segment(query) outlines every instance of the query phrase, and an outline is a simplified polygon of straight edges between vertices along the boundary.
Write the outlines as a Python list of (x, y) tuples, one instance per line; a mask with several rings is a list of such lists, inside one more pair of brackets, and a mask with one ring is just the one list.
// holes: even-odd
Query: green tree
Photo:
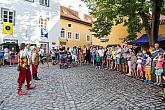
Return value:
[[(164, 0), (118, 0), (82, 0), (85, 1), (88, 5), (91, 10), (92, 10), (91, 13), (95, 20), (93, 22), (93, 28), (90, 30), (95, 33), (95, 36), (99, 38), (99, 39), (110, 34), (112, 27), (112, 26), (123, 23), (123, 25), (128, 27), (128, 32), (127, 41), (132, 41), (136, 39), (137, 37), (137, 33), (142, 31), (141, 30), (144, 28), (149, 37), (149, 40), (152, 45), (157, 39), (157, 37), (159, 25), (160, 9), (163, 11), (165, 9), (161, 9)], [(152, 21), (151, 19), (152, 16)]]

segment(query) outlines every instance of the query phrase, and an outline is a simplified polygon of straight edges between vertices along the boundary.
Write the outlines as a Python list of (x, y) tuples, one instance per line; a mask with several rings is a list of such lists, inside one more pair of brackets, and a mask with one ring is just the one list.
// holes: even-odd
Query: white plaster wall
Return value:
[[(17, 39), (19, 44), (23, 42), (33, 43), (44, 42), (49, 42), (49, 47), (52, 47), (52, 42), (56, 42), (56, 46), (60, 45), (59, 44), (60, 28), (60, 1), (58, 0), (50, 0), (49, 7), (43, 6), (39, 4), (39, 0), (34, 0), (34, 3), (23, 0), (0, 0), (0, 8), (5, 8), (13, 10), (15, 10), (15, 19), (14, 32), (13, 36), (9, 35), (3, 35), (2, 32), (2, 24), (0, 24), (0, 41), (2, 44), (4, 38), (5, 39)], [(49, 18), (48, 25), (48, 38), (45, 38), (41, 37), (41, 30), (39, 26), (39, 18), (40, 16)], [(0, 14), (1, 16), (1, 11)], [(26, 36), (27, 34), (27, 38)]]

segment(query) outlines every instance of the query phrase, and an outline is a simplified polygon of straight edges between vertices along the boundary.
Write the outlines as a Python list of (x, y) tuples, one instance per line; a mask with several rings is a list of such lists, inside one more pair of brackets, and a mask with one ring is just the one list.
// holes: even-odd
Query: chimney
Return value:
[(78, 14), (80, 19), (83, 21), (84, 21), (84, 16), (83, 7), (80, 3), (79, 6), (79, 14)]

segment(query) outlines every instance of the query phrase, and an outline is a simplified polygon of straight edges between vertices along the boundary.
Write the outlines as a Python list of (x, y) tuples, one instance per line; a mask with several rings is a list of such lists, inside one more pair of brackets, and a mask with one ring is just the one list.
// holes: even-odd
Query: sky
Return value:
[(82, 8), (84, 13), (88, 13), (89, 10), (88, 9), (86, 6), (86, 4), (80, 0), (60, 0), (62, 6), (68, 7), (72, 7), (70, 8), (73, 9), (77, 11), (81, 10), (80, 9), (79, 6), (81, 3)]

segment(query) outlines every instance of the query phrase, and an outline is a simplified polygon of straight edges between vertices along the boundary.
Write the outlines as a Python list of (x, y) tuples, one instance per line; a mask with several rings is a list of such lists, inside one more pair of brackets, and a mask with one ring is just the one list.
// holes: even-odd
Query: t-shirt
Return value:
[(101, 57), (99, 56), (96, 57), (96, 62), (101, 62)]
[(116, 58), (116, 51), (112, 51), (112, 56), (115, 61)]
[(117, 53), (116, 57), (119, 58), (121, 58), (121, 48), (118, 48), (120, 49), (117, 49), (116, 53), (117, 51)]
[(152, 58), (153, 58), (157, 57), (160, 52), (164, 52), (165, 51), (161, 48), (157, 49), (154, 48), (152, 51), (153, 53), (152, 54)]
[(107, 51), (106, 54), (106, 58), (109, 59), (111, 58), (112, 54), (112, 52), (111, 51)]
[(146, 60), (146, 62), (145, 66), (147, 67), (151, 67), (151, 64), (152, 60), (149, 56)]
[(129, 52), (129, 48), (127, 47), (125, 48), (123, 48), (123, 58), (127, 58), (127, 53)]
[(158, 60), (156, 64), (156, 68), (163, 68), (164, 59), (162, 58), (158, 58)]
[(132, 64), (136, 64), (137, 58), (138, 57), (134, 56), (132, 57), (131, 58), (131, 62)]
[(143, 60), (139, 59), (137, 61), (137, 67), (141, 67), (142, 65), (142, 61)]
[(100, 49), (98, 50), (99, 56), (103, 57), (104, 55), (104, 54), (103, 50)]

